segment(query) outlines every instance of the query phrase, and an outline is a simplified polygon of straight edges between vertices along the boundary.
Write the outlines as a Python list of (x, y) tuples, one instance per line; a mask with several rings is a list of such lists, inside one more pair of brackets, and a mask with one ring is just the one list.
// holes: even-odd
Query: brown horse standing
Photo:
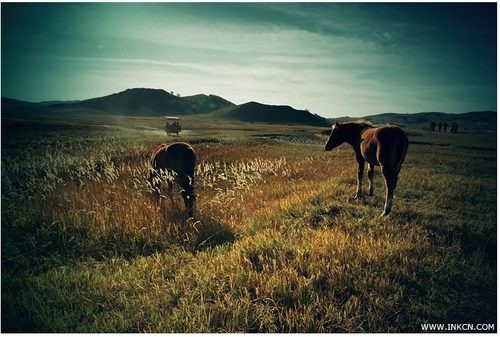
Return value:
[(369, 166), (368, 176), (370, 184), (369, 189), (369, 195), (373, 195), (373, 184), (374, 166), (380, 166), (385, 179), (387, 192), (385, 202), (384, 211), (381, 216), (384, 216), (390, 213), (392, 207), (392, 203), (399, 173), (407, 152), (409, 142), (407, 136), (399, 127), (393, 126), (384, 126), (375, 128), (371, 124), (363, 122), (349, 122), (345, 123), (334, 123), (331, 133), (324, 150), (329, 151), (345, 142), (351, 145), (355, 152), (358, 165), (358, 176), (356, 197), (362, 197), (362, 182), (365, 162), (368, 162)]
[(196, 155), (193, 148), (189, 144), (181, 142), (177, 142), (169, 145), (163, 144), (158, 147), (153, 153), (150, 160), (151, 166), (148, 177), (148, 180), (154, 194), (158, 197), (160, 192), (161, 181), (165, 181), (168, 183), (171, 200), (173, 200), (172, 193), (172, 184), (174, 179), (179, 186), (185, 205), (189, 217), (193, 217), (193, 209), (195, 200), (194, 187), (194, 174), (196, 162)]

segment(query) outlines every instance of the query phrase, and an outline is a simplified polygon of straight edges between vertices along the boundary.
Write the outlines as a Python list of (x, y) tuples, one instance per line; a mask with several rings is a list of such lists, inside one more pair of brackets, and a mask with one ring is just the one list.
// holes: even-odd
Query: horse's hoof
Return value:
[(358, 195), (354, 195), (353, 197), (348, 197), (347, 200), (348, 202), (352, 202), (357, 200), (361, 200), (363, 199), (362, 196)]

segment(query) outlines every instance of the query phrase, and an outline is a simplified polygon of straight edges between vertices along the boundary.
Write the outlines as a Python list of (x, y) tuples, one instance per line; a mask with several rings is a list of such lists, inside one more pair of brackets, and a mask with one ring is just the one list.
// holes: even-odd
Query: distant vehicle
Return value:
[(178, 136), (181, 131), (181, 119), (177, 117), (165, 117), (166, 119), (165, 132), (166, 130), (167, 135), (170, 135), (174, 133)]

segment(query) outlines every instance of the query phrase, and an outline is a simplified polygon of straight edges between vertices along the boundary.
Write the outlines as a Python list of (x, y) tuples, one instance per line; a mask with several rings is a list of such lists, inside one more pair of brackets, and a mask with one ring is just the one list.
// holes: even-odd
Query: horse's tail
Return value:
[(396, 156), (394, 157), (396, 158), (395, 163), (395, 172), (399, 173), (400, 170), (403, 163), (405, 159), (406, 155), (409, 145), (409, 141), (407, 136), (404, 132), (404, 131), (400, 129), (400, 133), (398, 137), (396, 137), (394, 148)]

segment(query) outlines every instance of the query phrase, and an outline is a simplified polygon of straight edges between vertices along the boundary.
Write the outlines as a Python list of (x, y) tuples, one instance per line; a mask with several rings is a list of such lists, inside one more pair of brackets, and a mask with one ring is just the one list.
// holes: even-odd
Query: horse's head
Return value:
[(326, 151), (330, 151), (343, 143), (344, 143), (346, 138), (341, 126), (337, 121), (332, 127), (332, 131), (331, 132), (328, 140), (326, 144), (325, 145), (325, 149)]
[(193, 193), (194, 194), (186, 195), (184, 196), (185, 206), (189, 217), (193, 217), (194, 206), (196, 198), (195, 194)]

